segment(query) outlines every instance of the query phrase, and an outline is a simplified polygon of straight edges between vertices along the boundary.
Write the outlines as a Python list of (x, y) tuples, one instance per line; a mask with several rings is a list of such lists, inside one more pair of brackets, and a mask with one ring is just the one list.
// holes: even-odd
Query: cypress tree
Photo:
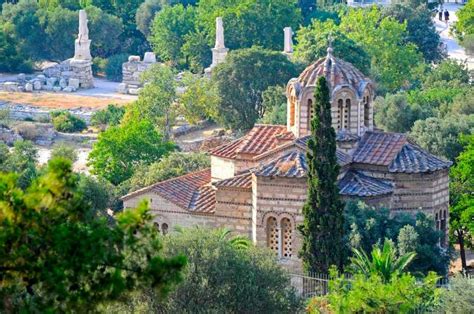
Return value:
[(337, 178), (339, 171), (336, 154), (336, 134), (331, 122), (331, 107), (327, 82), (325, 77), (320, 77), (317, 82), (315, 93), (315, 101), (314, 116), (311, 122), (311, 135), (308, 141), (307, 163), (308, 167), (308, 186), (307, 199), (303, 208), (304, 222), (298, 227), (303, 236), (303, 245), (299, 254), (307, 271), (327, 273), (332, 264), (342, 270), (345, 250), (343, 240), (343, 203), (340, 199), (337, 184)]

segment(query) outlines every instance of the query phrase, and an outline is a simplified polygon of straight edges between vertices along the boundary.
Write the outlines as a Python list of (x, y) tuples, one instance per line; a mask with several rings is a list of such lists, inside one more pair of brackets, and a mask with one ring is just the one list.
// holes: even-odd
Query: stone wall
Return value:
[(140, 58), (140, 56), (130, 56), (127, 62), (122, 64), (122, 72), (123, 78), (121, 83), (118, 88), (118, 93), (137, 95), (143, 86), (141, 79), (141, 75), (154, 64), (156, 63), (156, 59), (155, 54), (151, 52), (146, 52), (143, 61)]
[(94, 86), (92, 68), (92, 62), (88, 60), (77, 60), (73, 58), (66, 60), (57, 65), (47, 68), (43, 71), (44, 75), (52, 80), (55, 79), (59, 82), (59, 87), (63, 90), (67, 89), (67, 91), (74, 91), (81, 88), (86, 89), (95, 87)]

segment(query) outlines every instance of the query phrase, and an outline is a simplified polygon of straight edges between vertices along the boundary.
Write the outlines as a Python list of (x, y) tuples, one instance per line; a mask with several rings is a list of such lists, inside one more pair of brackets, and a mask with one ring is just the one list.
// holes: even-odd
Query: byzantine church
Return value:
[(257, 245), (266, 246), (273, 250), (283, 265), (294, 270), (299, 270), (302, 266), (297, 256), (302, 240), (296, 227), (303, 222), (302, 208), (307, 196), (307, 143), (310, 133), (310, 121), (313, 114), (315, 85), (319, 77), (325, 76), (330, 90), (332, 123), (337, 135), (337, 160), (340, 166), (338, 185), (343, 200), (361, 200), (373, 206), (389, 208), (392, 213), (415, 213), (419, 211), (432, 215), (435, 219), (437, 228), (446, 232), (448, 223), (449, 183), (448, 171), (451, 163), (427, 152), (408, 139), (406, 134), (382, 132), (374, 128), (373, 114), (374, 84), (351, 64), (333, 56), (332, 48), (328, 48), (327, 56), (308, 66), (298, 77), (290, 80), (286, 87), (287, 105), (287, 125), (255, 125), (245, 136), (210, 150), (211, 168), (160, 182), (123, 196), (124, 208), (134, 208), (141, 200), (146, 199), (155, 217), (155, 224), (164, 234), (176, 226), (189, 227), (196, 225), (215, 228), (222, 227), (247, 236)]

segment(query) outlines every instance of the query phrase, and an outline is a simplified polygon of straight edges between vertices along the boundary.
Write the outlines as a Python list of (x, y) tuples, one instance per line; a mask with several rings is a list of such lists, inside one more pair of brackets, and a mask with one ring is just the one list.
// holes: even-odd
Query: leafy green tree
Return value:
[(136, 24), (138, 29), (147, 39), (151, 32), (150, 28), (156, 14), (156, 13), (160, 11), (162, 7), (162, 0), (145, 0), (139, 7), (136, 14)]
[(470, 313), (474, 312), (474, 282), (471, 278), (464, 277), (461, 275), (456, 275), (458, 276), (451, 277), (449, 283), (449, 289), (444, 290), (441, 296), (441, 302), (442, 308), (445, 313)]
[(149, 38), (155, 52), (162, 60), (169, 61), (174, 65), (178, 65), (182, 58), (181, 48), (184, 43), (184, 36), (194, 30), (195, 11), (193, 7), (185, 7), (179, 4), (174, 6), (167, 6), (157, 13), (154, 19), (151, 30), (151, 34)]
[(28, 186), (35, 177), (36, 179), (37, 173), (36, 164), (38, 156), (38, 151), (31, 141), (16, 141), (14, 144), (13, 150), (10, 152), (3, 150), (2, 157), (3, 161), (0, 167), (3, 172), (12, 172), (16, 173), (17, 177), (17, 183), (20, 187), (24, 188)]
[(111, 209), (116, 209), (116, 204), (118, 201), (119, 195), (117, 195), (115, 187), (111, 183), (104, 179), (100, 177), (96, 178), (85, 174), (80, 174), (78, 185), (78, 190), (90, 208), (92, 212), (97, 213), (102, 213), (104, 216), (107, 215), (106, 210), (110, 208)]
[(433, 217), (420, 213), (415, 216), (407, 215), (403, 214), (391, 215), (389, 210), (385, 208), (376, 208), (368, 206), (361, 202), (348, 202), (344, 210), (345, 232), (345, 242), (348, 246), (349, 250), (355, 249), (366, 252), (370, 252), (373, 246), (382, 245), (385, 239), (388, 239), (396, 245), (398, 253), (402, 255), (408, 252), (415, 252), (416, 256), (408, 267), (408, 270), (417, 276), (421, 274), (426, 275), (431, 271), (443, 276), (447, 274), (451, 252), (439, 246), (439, 243), (444, 241), (444, 233), (436, 229)]
[(32, 70), (28, 68), (28, 62), (25, 56), (21, 54), (18, 48), (18, 43), (8, 26), (3, 24), (0, 21), (0, 71), (5, 72), (15, 72), (13, 71), (29, 72)]
[(462, 265), (463, 270), (467, 269), (465, 247), (472, 247), (474, 230), (474, 197), (472, 191), (474, 191), (474, 134), (462, 139), (466, 144), (465, 148), (457, 158), (455, 166), (451, 168), (450, 197), (450, 232), (451, 240), (459, 245)]
[(467, 86), (470, 82), (470, 73), (466, 63), (451, 59), (447, 59), (433, 67), (432, 67), (423, 80), (423, 88), (425, 89), (433, 87), (446, 87), (447, 85), (452, 86)]
[(375, 99), (374, 106), (375, 111), (374, 118), (376, 126), (390, 132), (406, 132), (410, 130), (415, 120), (412, 110), (408, 103), (406, 93), (399, 93), (395, 94), (388, 94), (384, 97), (378, 97)]
[(54, 111), (50, 113), (52, 120), (53, 125), (55, 129), (60, 132), (72, 133), (76, 132), (80, 132), (87, 128), (87, 126), (84, 120), (72, 114), (68, 111), (58, 110), (59, 111)]
[(228, 231), (193, 228), (171, 234), (164, 238), (164, 244), (165, 256), (174, 256), (178, 254), (184, 254), (188, 259), (188, 265), (184, 272), (184, 280), (169, 296), (161, 305), (162, 310), (168, 312), (203, 312), (238, 313), (260, 312), (279, 313), (294, 313), (301, 309), (301, 304), (294, 291), (288, 284), (289, 280), (285, 272), (277, 262), (272, 253), (265, 249), (255, 247), (241, 237), (234, 238), (229, 236)]
[(119, 106), (111, 104), (108, 104), (107, 108), (99, 110), (94, 112), (91, 118), (91, 125), (95, 126), (100, 127), (104, 129), (108, 126), (114, 126), (120, 124), (121, 120), (125, 113), (125, 109), (123, 106)]
[(216, 85), (220, 101), (217, 111), (217, 120), (226, 126), (234, 129), (247, 130), (253, 127), (256, 121), (264, 115), (265, 111), (262, 94), (270, 86), (281, 85), (286, 84), (291, 77), (295, 77), (298, 71), (296, 65), (289, 61), (287, 57), (280, 53), (256, 47), (229, 52), (225, 62), (216, 67), (213, 73), (212, 78)]
[(357, 249), (353, 249), (353, 257), (350, 258), (351, 266), (353, 272), (362, 274), (368, 277), (373, 274), (377, 274), (382, 280), (384, 284), (389, 283), (393, 277), (401, 276), (416, 255), (416, 252), (408, 252), (398, 257), (395, 247), (390, 241), (386, 239), (381, 250), (379, 246), (374, 246), (371, 252), (371, 256), (370, 257), (363, 251)]
[(184, 43), (181, 48), (181, 52), (186, 61), (190, 71), (194, 73), (202, 73), (204, 69), (210, 65), (212, 61), (212, 55), (207, 34), (201, 30), (197, 30), (184, 35)]
[(458, 38), (462, 41), (467, 37), (474, 35), (474, 4), (472, 1), (468, 1), (463, 7), (459, 9), (456, 13), (458, 20), (455, 22), (454, 27), (455, 32)]
[(267, 124), (276, 124), (285, 125), (287, 122), (287, 101), (285, 91), (285, 87), (280, 85), (268, 87), (262, 94), (263, 102), (263, 106), (265, 110), (264, 116), (261, 118), (261, 122)]
[(181, 106), (180, 109), (188, 122), (193, 124), (206, 119), (216, 117), (216, 112), (219, 99), (215, 84), (208, 79), (199, 75), (195, 75), (188, 72), (183, 75), (181, 82), (182, 82), (184, 91), (180, 94), (178, 100)]
[(146, 120), (139, 121), (131, 121), (122, 125), (109, 127), (107, 130), (99, 134), (98, 140), (94, 145), (89, 157), (89, 165), (92, 167), (91, 172), (106, 179), (113, 184), (116, 185), (130, 178), (140, 164), (151, 164), (167, 154), (175, 148), (174, 144), (163, 139), (162, 135), (155, 129), (152, 123)]
[(397, 3), (387, 7), (383, 11), (383, 15), (393, 17), (401, 23), (406, 22), (406, 40), (416, 45), (419, 51), (423, 54), (424, 58), (427, 63), (438, 62), (446, 57), (441, 45), (440, 37), (436, 30), (430, 10), (424, 5), (414, 7), (404, 4)]
[(370, 58), (367, 53), (362, 47), (339, 30), (337, 24), (332, 20), (328, 20), (323, 22), (313, 19), (311, 24), (306, 27), (300, 28), (297, 33), (297, 44), (295, 47), (295, 57), (307, 64), (309, 64), (327, 55), (327, 49), (329, 45), (329, 40), (332, 39), (332, 45), (335, 56), (353, 64), (358, 69), (367, 74), (369, 73), (370, 65)]
[(69, 160), (73, 163), (77, 161), (78, 157), (76, 152), (73, 146), (63, 143), (59, 143), (54, 145), (51, 153), (51, 159), (60, 158), (68, 159)]
[(420, 120), (416, 121), (409, 135), (416, 143), (430, 152), (439, 156), (443, 156), (453, 162), (462, 150), (463, 146), (459, 139), (460, 134), (468, 135), (472, 134), (474, 127), (474, 115), (451, 115), (443, 118), (429, 118), (425, 120)]
[[(91, 49), (91, 55), (106, 58), (115, 54), (122, 52), (123, 44), (121, 37), (124, 31), (124, 25), (120, 19), (114, 15), (106, 12), (94, 6), (87, 6), (85, 9), (87, 13), (89, 22), (89, 37), (92, 38)], [(75, 24), (73, 33), (76, 37), (77, 29), (77, 24)], [(67, 44), (73, 46), (69, 41)], [(77, 11), (75, 15), (77, 19)]]
[(99, 302), (115, 300), (127, 292), (148, 287), (164, 294), (175, 283), (179, 282), (182, 270), (186, 263), (184, 256), (176, 256), (165, 258), (161, 256), (161, 242), (157, 231), (152, 224), (152, 217), (145, 202), (134, 210), (130, 210), (118, 215), (116, 223), (111, 225), (104, 219), (97, 218), (78, 189), (78, 176), (72, 172), (70, 160), (56, 159), (49, 162), (47, 171), (26, 189), (20, 189), (15, 174), (0, 174), (1, 225), (0, 234), (0, 297), (0, 310), (8, 312), (92, 312)]
[(346, 254), (343, 241), (344, 233), (343, 203), (340, 199), (338, 188), (336, 183), (339, 172), (339, 167), (336, 156), (336, 135), (331, 123), (331, 107), (328, 84), (324, 76), (318, 79), (315, 90), (315, 115), (311, 122), (311, 135), (308, 141), (308, 150), (307, 157), (308, 169), (307, 180), (308, 186), (307, 199), (303, 207), (304, 222), (298, 228), (303, 237), (302, 247), (299, 255), (302, 259), (305, 268), (309, 271), (327, 273), (332, 264), (342, 271)]
[(165, 139), (169, 139), (171, 134), (171, 127), (174, 121), (176, 110), (174, 103), (177, 97), (176, 92), (176, 84), (174, 72), (170, 67), (160, 64), (156, 64), (149, 68), (141, 77), (142, 81), (146, 83), (139, 95), (138, 101), (127, 107), (127, 111), (124, 117), (124, 124), (131, 120), (139, 121), (143, 119), (149, 120), (163, 132)]
[(122, 53), (120, 54), (114, 55), (108, 58), (106, 63), (105, 70), (106, 78), (111, 81), (116, 82), (122, 82), (123, 76), (123, 63), (127, 62), (128, 58), (127, 54)]
[(383, 93), (397, 91), (402, 88), (406, 89), (412, 86), (420, 77), (424, 66), (422, 55), (417, 51), (417, 47), (411, 43), (406, 43), (406, 39), (407, 33), (405, 24), (401, 24), (392, 17), (382, 17), (381, 10), (374, 6), (373, 8), (365, 10), (361, 9), (350, 9), (347, 14), (341, 17), (340, 29), (347, 37), (360, 45), (367, 53), (371, 59), (371, 76), (378, 85), (378, 90)]
[(197, 7), (197, 27), (201, 28), (208, 34), (209, 44), (213, 46), (215, 37), (215, 17), (222, 17), (225, 25), (225, 33), (226, 46), (232, 50), (251, 47), (257, 45), (269, 49), (280, 51), (283, 49), (283, 28), (289, 26), (296, 30), (302, 19), (300, 10), (297, 6), (297, 0), (244, 0), (240, 1), (216, 0), (200, 0)]
[(137, 169), (130, 180), (130, 185), (131, 191), (137, 190), (146, 186), (162, 181), (183, 175), (210, 167), (210, 158), (204, 154), (200, 153), (193, 153), (173, 152), (163, 158), (159, 161), (149, 165), (145, 165)]

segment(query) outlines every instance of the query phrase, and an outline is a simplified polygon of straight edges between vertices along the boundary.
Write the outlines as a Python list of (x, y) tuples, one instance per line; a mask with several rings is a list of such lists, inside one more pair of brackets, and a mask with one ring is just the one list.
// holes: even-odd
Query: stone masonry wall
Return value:
[(130, 56), (127, 62), (122, 64), (122, 72), (123, 78), (121, 83), (118, 88), (118, 93), (137, 95), (143, 86), (141, 79), (141, 75), (155, 63), (156, 63), (156, 58), (154, 54), (148, 51), (145, 55), (143, 62), (139, 56)]

